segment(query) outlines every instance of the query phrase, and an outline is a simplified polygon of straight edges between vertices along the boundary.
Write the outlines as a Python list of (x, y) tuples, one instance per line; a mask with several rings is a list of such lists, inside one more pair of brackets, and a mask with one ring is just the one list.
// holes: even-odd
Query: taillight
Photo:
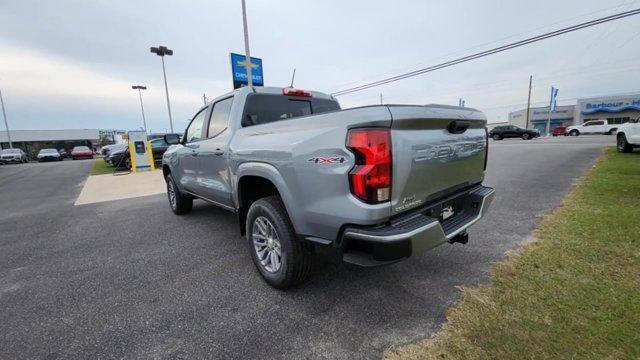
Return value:
[(283, 88), (282, 93), (287, 96), (291, 96), (302, 97), (311, 98), (312, 94), (311, 93), (304, 90), (291, 88)]
[(354, 152), (355, 156), (355, 165), (349, 174), (351, 190), (354, 195), (365, 202), (373, 204), (388, 201), (390, 200), (392, 179), (392, 158), (390, 133), (389, 129), (371, 128), (364, 128), (362, 129), (353, 129), (349, 131), (346, 146)]

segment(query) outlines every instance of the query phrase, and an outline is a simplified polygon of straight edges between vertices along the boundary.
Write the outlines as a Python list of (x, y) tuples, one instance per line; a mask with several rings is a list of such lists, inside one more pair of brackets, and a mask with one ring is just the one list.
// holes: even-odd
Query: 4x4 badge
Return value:
[(311, 162), (318, 164), (330, 164), (339, 163), (343, 163), (347, 160), (343, 157), (314, 157), (307, 160)]

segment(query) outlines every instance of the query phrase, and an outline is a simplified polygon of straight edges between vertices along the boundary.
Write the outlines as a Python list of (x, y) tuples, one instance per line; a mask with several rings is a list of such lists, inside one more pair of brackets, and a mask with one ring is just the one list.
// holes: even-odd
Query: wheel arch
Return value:
[(238, 168), (236, 175), (237, 179), (233, 193), (233, 200), (236, 206), (241, 234), (245, 235), (246, 231), (245, 226), (246, 216), (252, 203), (261, 198), (276, 195), (281, 198), (287, 213), (295, 229), (296, 226), (294, 206), (293, 201), (282, 176), (274, 166), (264, 163), (243, 163)]

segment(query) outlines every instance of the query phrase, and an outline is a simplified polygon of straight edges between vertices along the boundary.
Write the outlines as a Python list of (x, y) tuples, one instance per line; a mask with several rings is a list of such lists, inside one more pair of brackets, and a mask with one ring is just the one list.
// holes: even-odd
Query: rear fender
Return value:
[(255, 176), (264, 178), (270, 181), (274, 184), (284, 204), (293, 226), (296, 228), (297, 220), (296, 212), (294, 208), (294, 201), (292, 200), (290, 192), (288, 192), (286, 184), (280, 172), (273, 166), (267, 163), (255, 162), (246, 162), (239, 165), (235, 175), (235, 178), (232, 184), (232, 199), (237, 210), (240, 206), (240, 202), (238, 189), (238, 185), (242, 177), (247, 176)]

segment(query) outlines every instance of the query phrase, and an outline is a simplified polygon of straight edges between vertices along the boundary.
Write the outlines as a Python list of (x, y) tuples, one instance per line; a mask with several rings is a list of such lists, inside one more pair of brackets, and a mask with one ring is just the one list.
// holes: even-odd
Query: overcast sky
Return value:
[[(175, 129), (181, 131), (202, 102), (203, 92), (211, 99), (232, 89), (229, 53), (244, 51), (240, 0), (209, 1), (68, 1), (1, 0), (0, 9), (0, 81), (11, 129), (113, 128), (134, 130), (142, 125), (137, 93), (130, 89), (133, 83), (149, 86), (143, 94), (149, 130), (164, 131), (168, 124), (160, 58), (148, 51), (150, 46), (165, 45), (174, 50), (174, 56), (165, 58)], [(263, 59), (265, 85), (288, 86), (292, 71), (296, 67), (296, 87), (329, 92), (437, 63), (572, 24), (640, 7), (640, 1), (619, 0), (531, 1), (347, 1), (343, 0), (289, 1), (247, 0), (252, 55)], [(442, 103), (456, 105), (460, 97), (469, 106), (484, 110), (491, 122), (506, 121), (508, 112), (526, 107), (528, 76), (534, 75), (532, 102), (539, 105), (546, 102), (551, 84), (560, 88), (559, 104), (574, 104), (575, 98), (640, 91), (640, 15), (598, 26), (425, 75), (340, 97), (343, 108), (378, 103), (381, 92), (386, 103)]]

